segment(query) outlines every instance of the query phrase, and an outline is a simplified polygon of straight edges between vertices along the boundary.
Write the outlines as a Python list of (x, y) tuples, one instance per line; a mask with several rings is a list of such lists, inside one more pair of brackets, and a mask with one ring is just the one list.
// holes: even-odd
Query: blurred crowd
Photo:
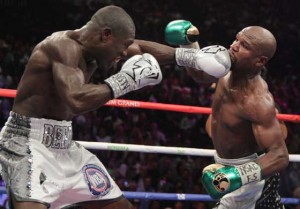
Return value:
[[(0, 0), (0, 88), (16, 89), (21, 76), (35, 44), (55, 31), (76, 29), (86, 23), (94, 12), (100, 7), (112, 4), (123, 7), (134, 19), (137, 30), (137, 38), (164, 43), (164, 29), (168, 22), (177, 19), (184, 19), (189, 20), (200, 29), (200, 37), (199, 42), (201, 46), (220, 44), (228, 47), (235, 38), (235, 34), (244, 27), (251, 25), (260, 25), (267, 28), (274, 33), (278, 42), (278, 46), (276, 55), (267, 67), (268, 71), (267, 81), (271, 92), (282, 113), (289, 114), (300, 114), (300, 82), (299, 78), (300, 63), (298, 59), (300, 52), (300, 15), (299, 11), (300, 7), (296, 0), (291, 0), (287, 3), (279, 0), (254, 0), (244, 1), (236, 0), (228, 1), (212, 0), (208, 1), (200, 0), (183, 1), (179, 0), (128, 1), (124, 0), (50, 0), (44, 1), (14, 0), (8, 1)], [(73, 122), (75, 140), (162, 146), (213, 149), (212, 143), (205, 130), (206, 115), (143, 109), (123, 108), (105, 106), (99, 109), (76, 117)], [(201, 174), (202, 168), (212, 162), (211, 158), (204, 157), (182, 156), (158, 154), (94, 150), (90, 150), (96, 154), (107, 168), (123, 191), (138, 191), (205, 194), (201, 181)], [(180, 68), (174, 65), (162, 66), (164, 79), (161, 84), (132, 92), (122, 98), (126, 99), (162, 103), (209, 107), (211, 103), (212, 90), (208, 84), (197, 84)], [(152, 201), (135, 199), (131, 201), (136, 208), (145, 209), (199, 209), (210, 208), (212, 203), (202, 202), (176, 201)], [(282, 183), (281, 194), (286, 197), (300, 197), (300, 163), (290, 163), (288, 169), (282, 173)], [(286, 141), (290, 154), (300, 154), (300, 124), (287, 122), (288, 134)], [(0, 98), (0, 128), (4, 125), (13, 104), (13, 99)], [(93, 82), (97, 83), (101, 82), (101, 76), (95, 75)], [(287, 208), (296, 208), (296, 206), (287, 206)]]

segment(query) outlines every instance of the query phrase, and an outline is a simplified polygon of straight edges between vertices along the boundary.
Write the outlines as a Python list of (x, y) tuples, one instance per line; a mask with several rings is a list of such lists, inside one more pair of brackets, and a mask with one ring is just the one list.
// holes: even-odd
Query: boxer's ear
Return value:
[(267, 56), (260, 56), (257, 58), (256, 65), (258, 68), (262, 68), (267, 64), (268, 60), (269, 60)]

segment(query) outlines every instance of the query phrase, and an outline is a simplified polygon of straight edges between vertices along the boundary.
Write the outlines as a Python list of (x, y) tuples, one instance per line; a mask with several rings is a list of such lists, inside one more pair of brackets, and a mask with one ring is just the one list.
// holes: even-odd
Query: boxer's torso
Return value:
[(213, 109), (212, 118), (212, 137), (215, 148), (220, 156), (224, 158), (238, 158), (253, 154), (253, 153), (261, 151), (258, 146), (252, 129), (252, 123), (251, 119), (255, 118), (255, 112), (252, 108), (256, 101), (260, 96), (264, 96), (264, 94), (269, 94), (265, 84), (258, 78), (254, 80), (243, 90), (236, 88), (229, 88), (229, 79), (230, 75), (227, 76), (219, 80), (217, 88), (213, 98), (212, 111)]
[(73, 31), (63, 31), (61, 32), (57, 32), (48, 37), (36, 46), (33, 51), (19, 84), (16, 97), (14, 103), (13, 111), (29, 117), (54, 119), (59, 120), (69, 120), (74, 116), (68, 109), (64, 102), (59, 95), (59, 91), (55, 86), (52, 69), (53, 62), (57, 60), (64, 59), (63, 57), (67, 56), (71, 59), (79, 59), (77, 68), (83, 76), (84, 82), (87, 83), (91, 75), (86, 72), (93, 72), (97, 66), (95, 62), (87, 63), (83, 58), (81, 45), (76, 41), (70, 38), (69, 35)]

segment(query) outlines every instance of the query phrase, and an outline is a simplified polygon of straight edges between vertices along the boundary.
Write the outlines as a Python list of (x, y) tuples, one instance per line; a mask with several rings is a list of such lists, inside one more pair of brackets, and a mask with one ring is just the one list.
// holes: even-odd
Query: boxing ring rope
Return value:
[[(182, 105), (166, 104), (160, 103), (146, 102), (130, 100), (114, 99), (109, 101), (104, 105), (109, 106), (119, 107), (132, 108), (139, 108), (143, 109), (160, 110), (171, 111), (188, 113), (197, 114), (210, 114), (211, 112), (211, 108), (205, 107), (190, 106)], [(291, 122), (300, 123), (300, 115), (282, 114), (277, 114), (277, 118), (280, 120)], [(0, 96), (5, 97), (14, 98), (16, 95), (16, 90), (8, 89), (0, 89)]]
[[(152, 153), (171, 154), (182, 155), (201, 156), (212, 157), (215, 151), (216, 150), (210, 149), (205, 149), (177, 147), (156, 146), (140, 145), (130, 144), (112, 143), (96, 142), (76, 141), (88, 149), (95, 149), (117, 151), (143, 152), (144, 153)], [(300, 155), (294, 154), (290, 154), (289, 157), (289, 161), (292, 162), (300, 162)]]
[[(213, 199), (208, 195), (200, 194), (186, 194), (168, 193), (148, 192), (135, 192), (123, 191), (125, 197), (129, 199), (138, 199), (157, 200), (170, 200), (177, 201), (175, 200), (182, 201), (204, 201), (206, 202), (217, 201)], [(300, 199), (296, 198), (281, 198), (281, 202), (284, 204), (291, 204), (296, 205), (300, 204)]]
[[(133, 152), (156, 153), (171, 154), (182, 155), (205, 156), (209, 157), (213, 156), (215, 150), (209, 149), (201, 149), (191, 148), (175, 147), (153, 146), (140, 145), (128, 144), (106, 143), (100, 142), (92, 142), (76, 141), (83, 146), (88, 149), (95, 149), (117, 151), (129, 151)], [(112, 99), (104, 105), (109, 106), (131, 108), (138, 108), (156, 110), (162, 110), (180, 112), (198, 114), (211, 114), (211, 108), (168, 104), (137, 101), (130, 100)], [(184, 194), (168, 193), (146, 192), (137, 192), (123, 191), (125, 197), (129, 199), (137, 199), (160, 200), (164, 200), (197, 201), (215, 201), (209, 195), (201, 194)], [(284, 121), (300, 123), (300, 115), (277, 114), (277, 118)], [(14, 98), (16, 95), (16, 90), (8, 89), (0, 89), (0, 96), (3, 97)], [(296, 198), (281, 198), (281, 202), (284, 204), (300, 204), (300, 199)], [(295, 162), (300, 162), (300, 155), (291, 154), (289, 157), (290, 161)], [(5, 187), (0, 187), (0, 194), (5, 194), (6, 192)]]

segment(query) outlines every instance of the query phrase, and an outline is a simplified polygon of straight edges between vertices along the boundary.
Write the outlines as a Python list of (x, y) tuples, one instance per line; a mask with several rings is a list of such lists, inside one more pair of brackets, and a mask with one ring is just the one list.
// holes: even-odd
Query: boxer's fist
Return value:
[(237, 166), (225, 166), (218, 164), (213, 164), (208, 166), (203, 169), (202, 180), (203, 185), (206, 190), (210, 196), (214, 199), (218, 199), (228, 193), (234, 191), (239, 188), (243, 185), (253, 182), (261, 180), (261, 169), (259, 165), (254, 162), (251, 162)]
[(199, 33), (198, 29), (194, 26), (192, 24), (190, 21), (182, 20), (176, 20), (171, 22), (166, 26), (165, 31), (165, 39), (168, 44), (173, 45), (188, 45), (197, 41), (199, 37)]
[(139, 89), (146, 86), (159, 84), (162, 79), (162, 73), (159, 65), (156, 59), (151, 55), (147, 53), (141, 55), (136, 55), (127, 60), (123, 65), (119, 73), (113, 75), (105, 80), (105, 83), (110, 86), (113, 92), (114, 98), (119, 97), (131, 91)]
[(225, 76), (229, 71), (231, 67), (231, 62), (229, 54), (227, 49), (222, 46), (214, 45), (215, 46), (210, 46), (200, 49), (192, 49), (180, 48), (176, 48), (175, 57), (176, 61), (179, 66), (190, 67), (195, 68), (193, 69), (201, 70), (214, 77), (219, 78)]

